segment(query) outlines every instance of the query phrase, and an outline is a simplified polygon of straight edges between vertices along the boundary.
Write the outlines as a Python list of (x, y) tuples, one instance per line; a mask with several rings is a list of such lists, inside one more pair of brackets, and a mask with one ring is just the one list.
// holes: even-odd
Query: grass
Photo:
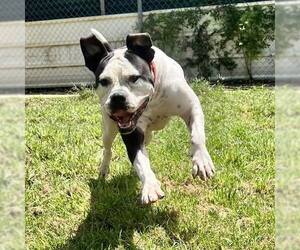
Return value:
[(276, 92), (276, 185), (276, 241), (278, 249), (300, 249), (300, 206), (299, 183), (300, 176), (299, 171), (300, 153), (300, 138), (299, 134), (300, 114), (300, 91), (299, 87), (277, 87)]
[(24, 157), (24, 119), (25, 115), (24, 108), (24, 101), (22, 97), (18, 97), (0, 96), (0, 168), (0, 249), (24, 249)]
[(155, 133), (153, 140), (148, 149), (153, 168), (162, 184), (166, 198), (151, 206), (143, 208), (139, 203), (139, 195), (140, 183), (126, 155), (125, 148), (119, 136), (114, 143), (110, 177), (106, 180), (98, 179), (98, 167), (101, 160), (101, 117), (96, 97), (88, 92), (81, 93), (80, 97), (47, 99), (41, 98), (29, 98), (26, 102), (26, 239), (27, 249), (198, 249), (273, 249), (275, 245), (274, 200), (274, 90), (262, 87), (229, 91), (221, 87), (211, 87), (199, 81), (193, 84), (194, 90), (200, 97), (206, 118), (207, 145), (216, 167), (217, 173), (212, 180), (205, 182), (191, 177), (191, 164), (189, 156), (189, 137), (182, 120), (175, 119), (162, 131)]

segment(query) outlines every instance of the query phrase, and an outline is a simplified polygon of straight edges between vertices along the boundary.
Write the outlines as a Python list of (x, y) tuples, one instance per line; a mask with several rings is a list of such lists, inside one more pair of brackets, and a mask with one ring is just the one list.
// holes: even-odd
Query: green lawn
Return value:
[(125, 149), (119, 135), (114, 145), (110, 177), (106, 180), (98, 179), (98, 167), (101, 161), (102, 152), (101, 129), (101, 117), (96, 97), (88, 91), (82, 92), (79, 97), (47, 99), (40, 97), (27, 99), (26, 104), (26, 241), (28, 249), (192, 249), (273, 249), (275, 244), (274, 203), (274, 178), (275, 174), (274, 161), (274, 89), (259, 87), (248, 89), (225, 90), (221, 87), (210, 87), (202, 82), (197, 82), (192, 85), (196, 93), (200, 96), (206, 119), (206, 128), (208, 148), (216, 167), (216, 175), (212, 180), (205, 182), (191, 177), (191, 162), (189, 158), (189, 137), (185, 126), (181, 120), (175, 119), (162, 131), (155, 133), (149, 151), (152, 166), (162, 184), (166, 197), (152, 206), (144, 207), (139, 204), (139, 195), (140, 183), (126, 155)]
[(292, 249), (290, 250), (300, 249), (300, 202), (299, 183), (300, 175), (299, 171), (300, 155), (300, 136), (299, 132), (300, 124), (300, 88), (284, 86), (285, 87), (277, 87), (276, 92), (276, 237), (276, 246), (280, 249)]
[(0, 174), (0, 249), (24, 249), (24, 157), (24, 119), (25, 115), (24, 108), (24, 101), (23, 97), (16, 97), (2, 96), (0, 95)]

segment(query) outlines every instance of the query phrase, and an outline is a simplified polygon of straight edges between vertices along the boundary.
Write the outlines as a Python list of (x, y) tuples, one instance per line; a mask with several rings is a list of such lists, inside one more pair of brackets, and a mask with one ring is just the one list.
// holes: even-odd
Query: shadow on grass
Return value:
[(137, 190), (137, 177), (132, 175), (122, 175), (113, 177), (110, 181), (105, 181), (101, 179), (91, 179), (89, 184), (91, 192), (90, 210), (86, 218), (78, 228), (74, 236), (68, 240), (66, 244), (57, 248), (58, 249), (114, 249), (121, 246), (132, 249), (137, 249), (133, 241), (133, 236), (134, 232), (147, 232), (151, 227), (160, 226), (164, 228), (169, 237), (169, 239), (173, 237), (171, 232), (176, 228), (177, 218), (177, 214), (173, 209), (161, 208), (153, 206), (141, 206), (138, 199)]

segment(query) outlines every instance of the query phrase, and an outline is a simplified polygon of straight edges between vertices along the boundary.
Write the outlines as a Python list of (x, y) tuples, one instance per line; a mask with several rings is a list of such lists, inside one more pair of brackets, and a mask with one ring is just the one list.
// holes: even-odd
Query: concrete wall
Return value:
[(24, 88), (25, 76), (25, 62), (24, 58), (25, 54), (25, 21), (13, 21), (11, 22), (0, 22), (0, 85), (0, 89), (11, 88)]
[(124, 14), (122, 15), (117, 15), (79, 18), (48, 21), (32, 22), (26, 23), (26, 86), (30, 87), (51, 86), (71, 86), (76, 84), (89, 82), (93, 80), (92, 74), (84, 67), (84, 63), (79, 44), (79, 39), (84, 36), (89, 36), (91, 28), (95, 28), (100, 31), (111, 43), (115, 48), (123, 44), (124, 39), (128, 33), (134, 32), (137, 20), (137, 14)]
[[(26, 71), (26, 87), (32, 87), (69, 86), (89, 83), (93, 81), (93, 74), (84, 67), (84, 63), (79, 44), (79, 38), (90, 34), (90, 29), (95, 28), (101, 32), (110, 42), (115, 47), (123, 46), (126, 35), (136, 31), (138, 17), (137, 13), (128, 14), (90, 17), (44, 21), (26, 23), (26, 49), (25, 53)], [(22, 50), (19, 50), (12, 41), (15, 34), (18, 30), (16, 22), (6, 22), (0, 24), (0, 29), (5, 29), (8, 35), (6, 43), (1, 35), (0, 46), (0, 69), (1, 75), (9, 76), (4, 81), (8, 84), (15, 81), (16, 77), (9, 77), (13, 69), (23, 68), (21, 64), (17, 62), (16, 58), (22, 57)], [(274, 77), (274, 44), (266, 50), (265, 50), (261, 58), (253, 64), (254, 77), (261, 79)], [(234, 55), (238, 66), (232, 73), (222, 69), (221, 76), (225, 79), (236, 79), (247, 78), (247, 75), (242, 55)], [(187, 77), (192, 77), (198, 74), (194, 69), (185, 69)], [(219, 77), (215, 73), (214, 78)], [(150, 13), (144, 13), (145, 16)], [(9, 40), (10, 34), (12, 38)]]

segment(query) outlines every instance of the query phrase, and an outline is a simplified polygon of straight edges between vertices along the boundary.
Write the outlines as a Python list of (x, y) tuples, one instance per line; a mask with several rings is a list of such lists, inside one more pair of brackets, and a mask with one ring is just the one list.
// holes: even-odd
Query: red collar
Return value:
[(154, 83), (154, 87), (156, 85), (157, 73), (156, 66), (153, 60), (149, 65), (150, 69), (152, 73)]

